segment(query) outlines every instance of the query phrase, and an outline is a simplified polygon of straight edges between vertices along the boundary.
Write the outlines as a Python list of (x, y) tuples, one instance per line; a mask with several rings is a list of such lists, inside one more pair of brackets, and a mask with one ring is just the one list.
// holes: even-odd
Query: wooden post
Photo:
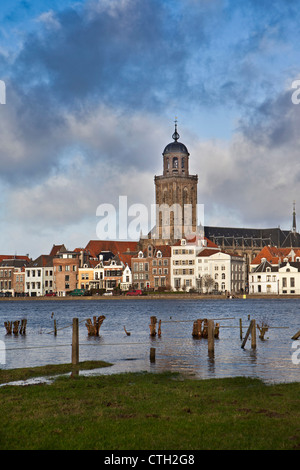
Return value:
[(151, 324), (149, 325), (150, 331), (150, 336), (156, 336), (156, 331), (157, 317), (153, 316), (150, 317)]
[(240, 338), (242, 341), (243, 337), (242, 324), (242, 320), (240, 317), (239, 321), (240, 327)]
[(158, 337), (161, 337), (161, 320), (159, 320), (158, 331)]
[(21, 335), (25, 335), (26, 333), (26, 331), (27, 319), (22, 319), (21, 322), (20, 333)]
[(249, 327), (247, 331), (244, 339), (242, 343), (241, 348), (245, 348), (244, 347), (249, 336), (251, 331), (252, 324), (250, 323)]
[(214, 352), (214, 321), (212, 320), (208, 320), (207, 333), (208, 331), (208, 352), (210, 353)]
[(203, 321), (203, 328), (201, 334), (202, 337), (204, 338), (208, 338), (208, 321), (209, 320), (205, 319)]
[(56, 319), (54, 319), (54, 336), (57, 336), (57, 330)]
[(7, 321), (9, 322), (4, 322), (4, 325), (6, 329), (6, 333), (7, 335), (11, 335), (12, 333), (12, 322), (11, 322)]
[(201, 338), (202, 336), (202, 319), (196, 319), (198, 320), (194, 321), (193, 326), (192, 336), (195, 338)]
[(72, 341), (72, 363), (73, 365), (77, 365), (79, 362), (79, 325), (78, 318), (73, 318), (73, 322)]
[(300, 330), (290, 339), (295, 340), (299, 339), (300, 335)]
[(19, 327), (20, 321), (17, 321), (13, 322), (13, 333), (14, 335), (18, 335), (19, 333)]
[(155, 357), (156, 349), (154, 348), (150, 348), (150, 361), (151, 363), (155, 363)]
[(256, 349), (256, 320), (252, 320), (251, 323), (252, 324), (251, 329), (251, 345), (252, 349)]

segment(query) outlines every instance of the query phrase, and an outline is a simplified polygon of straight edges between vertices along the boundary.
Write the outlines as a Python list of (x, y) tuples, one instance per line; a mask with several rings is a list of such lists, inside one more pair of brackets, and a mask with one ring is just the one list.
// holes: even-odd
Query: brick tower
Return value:
[(175, 131), (172, 137), (174, 141), (168, 144), (163, 151), (163, 174), (154, 178), (156, 195), (156, 226), (152, 231), (151, 238), (161, 242), (167, 244), (196, 233), (197, 227), (197, 191), (198, 175), (189, 175), (189, 153), (186, 146), (178, 140), (180, 137), (177, 131), (177, 119), (175, 122)]

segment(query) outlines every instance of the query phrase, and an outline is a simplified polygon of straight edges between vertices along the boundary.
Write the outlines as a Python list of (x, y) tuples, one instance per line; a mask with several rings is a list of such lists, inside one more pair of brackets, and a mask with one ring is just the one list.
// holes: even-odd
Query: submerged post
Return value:
[(79, 362), (79, 325), (78, 318), (73, 318), (73, 322), (72, 341), (72, 363), (73, 365), (77, 365)]
[(257, 321), (253, 320), (251, 322), (251, 345), (252, 349), (255, 349), (256, 347), (256, 322)]
[(155, 359), (156, 349), (154, 348), (150, 348), (150, 361), (151, 363), (155, 363)]
[(208, 324), (207, 328), (208, 332), (208, 352), (214, 352), (214, 321), (212, 320), (208, 320)]

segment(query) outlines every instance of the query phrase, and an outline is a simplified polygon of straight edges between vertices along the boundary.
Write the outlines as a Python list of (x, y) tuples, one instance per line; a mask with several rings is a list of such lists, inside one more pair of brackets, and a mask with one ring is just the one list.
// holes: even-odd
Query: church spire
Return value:
[(174, 141), (178, 142), (176, 141), (179, 140), (180, 136), (177, 131), (177, 117), (175, 117), (175, 131), (172, 136), (173, 140), (174, 138)]
[(295, 233), (296, 233), (296, 215), (295, 202), (294, 200), (293, 207), (293, 221), (292, 232)]

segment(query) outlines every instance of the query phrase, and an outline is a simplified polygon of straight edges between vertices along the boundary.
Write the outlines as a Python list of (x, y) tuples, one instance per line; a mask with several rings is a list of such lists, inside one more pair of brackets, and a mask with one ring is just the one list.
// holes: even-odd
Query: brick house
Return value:
[(169, 289), (170, 285), (170, 270), (171, 248), (169, 245), (154, 246), (150, 244), (146, 249), (138, 252), (137, 256), (132, 258), (131, 262), (132, 276), (132, 283), (134, 288), (141, 289), (152, 289), (157, 290), (160, 288)]
[(58, 296), (65, 296), (68, 292), (73, 290), (77, 288), (78, 276), (78, 271), (81, 264), (81, 253), (76, 251), (69, 251), (60, 251), (53, 259), (54, 281), (54, 290)]
[[(27, 256), (8, 256), (0, 255), (0, 292), (7, 295), (14, 296), (16, 292), (24, 293), (24, 283), (22, 286), (19, 280), (19, 276), (18, 279), (15, 274), (21, 275), (23, 268), (27, 266), (30, 260)], [(16, 291), (16, 281), (18, 282)]]

